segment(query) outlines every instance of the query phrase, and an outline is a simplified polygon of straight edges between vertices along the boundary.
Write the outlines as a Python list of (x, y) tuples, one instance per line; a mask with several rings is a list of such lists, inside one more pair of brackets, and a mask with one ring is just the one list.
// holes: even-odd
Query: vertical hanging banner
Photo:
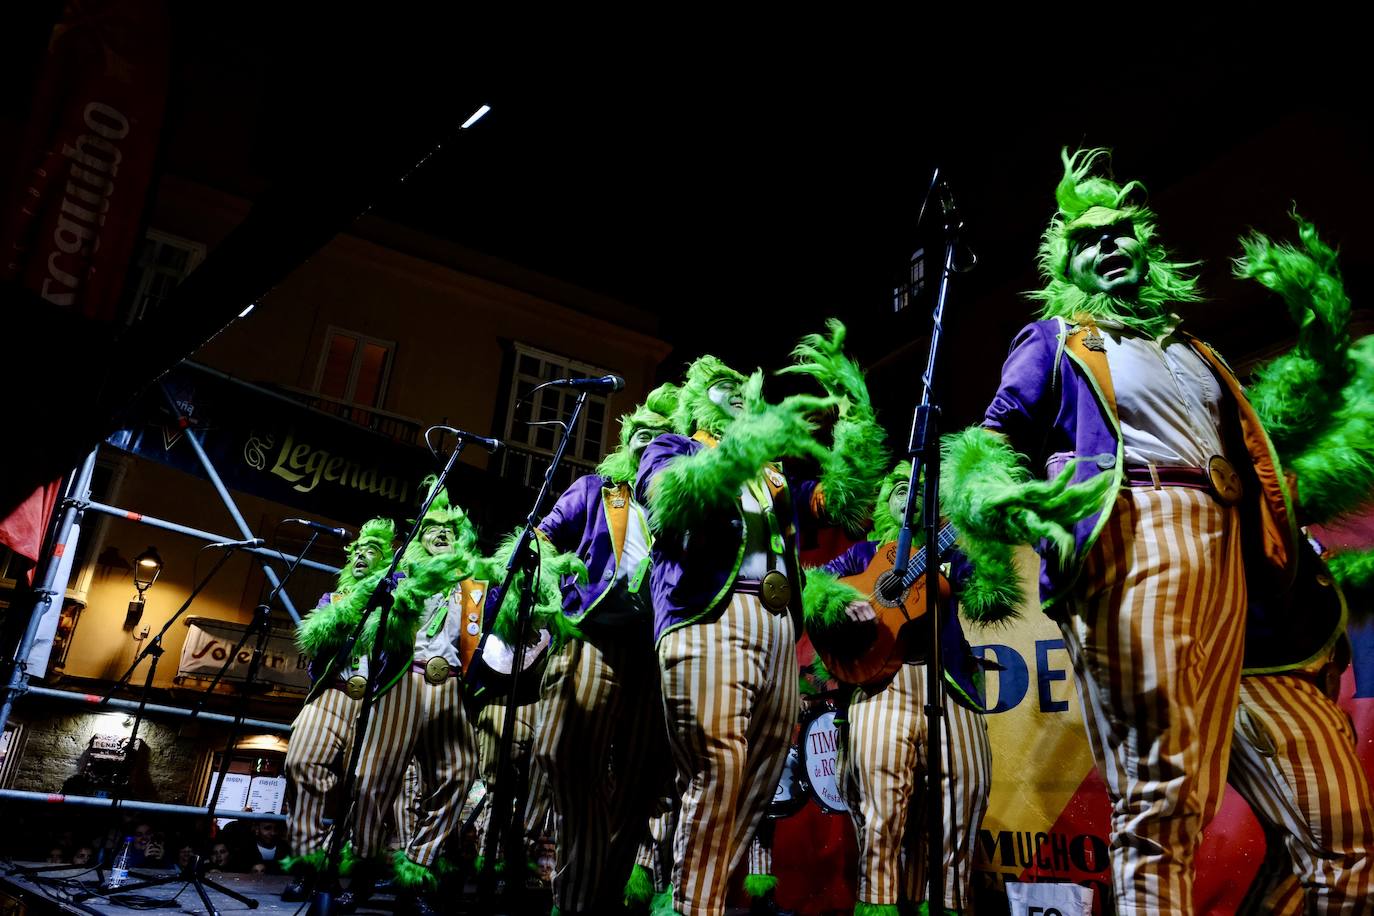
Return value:
[(143, 209), (153, 171), (167, 94), (169, 33), (164, 0), (68, 0), (61, 22), (54, 27), (18, 162), (25, 169), (0, 225), (3, 278), (35, 290), (45, 301), (101, 322), (115, 322), (128, 263), (137, 243)]
[[(16, 161), (22, 171), (0, 217), (0, 280), (30, 289), (52, 308), (65, 309), (101, 324), (115, 324), (129, 260), (138, 242), (144, 206), (153, 172), (167, 94), (169, 65), (169, 31), (164, 0), (67, 0), (61, 22), (54, 26), (24, 137)], [(35, 562), (57, 497), (57, 484), (41, 487), (0, 521), (0, 543)], [(48, 642), (29, 657), (30, 671), (45, 671)], [(60, 615), (62, 601), (50, 604), (49, 615)], [(65, 589), (65, 579), (56, 583), (59, 594)]]

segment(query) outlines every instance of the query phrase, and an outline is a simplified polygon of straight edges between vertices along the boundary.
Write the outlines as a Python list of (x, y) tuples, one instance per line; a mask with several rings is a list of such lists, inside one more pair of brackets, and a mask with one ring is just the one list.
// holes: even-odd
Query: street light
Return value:
[(128, 604), (125, 628), (130, 629), (138, 623), (141, 618), (145, 605), (145, 593), (154, 583), (162, 570), (163, 562), (157, 550), (151, 545), (134, 559), (133, 577), (138, 596)]

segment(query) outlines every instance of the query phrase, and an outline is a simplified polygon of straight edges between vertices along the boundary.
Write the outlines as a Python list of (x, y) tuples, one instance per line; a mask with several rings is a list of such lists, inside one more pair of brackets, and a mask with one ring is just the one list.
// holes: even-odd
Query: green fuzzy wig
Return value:
[[(1154, 212), (1131, 199), (1144, 191), (1142, 184), (1133, 181), (1121, 186), (1109, 178), (1091, 174), (1097, 161), (1110, 153), (1104, 149), (1079, 150), (1071, 155), (1066, 147), (1062, 152), (1065, 173), (1055, 191), (1058, 208), (1043, 235), (1037, 259), (1046, 286), (1027, 295), (1043, 303), (1040, 318), (1060, 318), (1077, 323), (1081, 314), (1117, 321), (1151, 337), (1163, 332), (1171, 322), (1169, 305), (1200, 300), (1196, 279), (1184, 273), (1196, 264), (1173, 262), (1157, 239)], [(1147, 268), (1139, 287), (1130, 297), (1085, 292), (1067, 278), (1073, 238), (1079, 232), (1106, 226), (1129, 219), (1144, 250)]]
[[(446, 525), (455, 533), (455, 548), (461, 553), (473, 553), (479, 537), (466, 512), (460, 506), (451, 503), (445, 487), (436, 493), (429, 509), (424, 516), (417, 537), (409, 543), (403, 556), (403, 563), (408, 566), (422, 561), (429, 556), (423, 545), (421, 536), (425, 529), (433, 525)], [(422, 487), (428, 494), (437, 482), (437, 477), (431, 475), (422, 482)]]
[(438, 887), (438, 878), (432, 870), (409, 859), (404, 851), (398, 850), (394, 854), (393, 869), (393, 885), (402, 892), (417, 893), (434, 892)]
[(657, 432), (673, 432), (672, 418), (677, 407), (679, 390), (676, 384), (666, 383), (651, 391), (644, 403), (629, 414), (620, 417), (620, 446), (605, 457), (596, 469), (596, 473), (616, 483), (633, 483), (638, 471), (639, 453), (631, 449), (631, 440), (637, 431), (647, 429)]
[(674, 430), (681, 435), (690, 436), (699, 430), (703, 430), (718, 438), (734, 419), (729, 412), (710, 400), (708, 392), (713, 385), (721, 381), (733, 381), (742, 386), (747, 382), (745, 376), (712, 355), (703, 355), (689, 365), (671, 417)]

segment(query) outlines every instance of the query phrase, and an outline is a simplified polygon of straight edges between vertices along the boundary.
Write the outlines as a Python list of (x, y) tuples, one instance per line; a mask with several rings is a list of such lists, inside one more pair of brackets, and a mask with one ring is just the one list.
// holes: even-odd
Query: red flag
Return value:
[[(98, 322), (115, 322), (127, 266), (138, 242), (143, 209), (153, 170), (168, 86), (168, 28), (164, 0), (68, 0), (62, 20), (53, 30), (26, 135), (17, 160), (23, 169), (17, 196), (0, 216), (0, 278), (26, 286), (57, 307), (68, 308)], [(60, 483), (54, 482), (39, 489), (0, 523), (0, 543), (35, 561)]]

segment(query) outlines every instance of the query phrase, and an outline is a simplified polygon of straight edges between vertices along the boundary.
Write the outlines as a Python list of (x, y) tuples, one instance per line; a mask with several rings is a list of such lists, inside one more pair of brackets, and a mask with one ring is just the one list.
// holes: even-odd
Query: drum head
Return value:
[(839, 772), (839, 727), (836, 721), (838, 710), (834, 703), (825, 702), (812, 709), (803, 720), (801, 726), (800, 760), (803, 780), (821, 808), (828, 813), (848, 813), (849, 809), (840, 789)]
[(807, 797), (805, 783), (800, 777), (800, 753), (797, 746), (793, 745), (789, 749), (785, 763), (772, 799), (766, 813), (769, 818), (782, 818), (790, 816), (800, 810), (804, 805)]

